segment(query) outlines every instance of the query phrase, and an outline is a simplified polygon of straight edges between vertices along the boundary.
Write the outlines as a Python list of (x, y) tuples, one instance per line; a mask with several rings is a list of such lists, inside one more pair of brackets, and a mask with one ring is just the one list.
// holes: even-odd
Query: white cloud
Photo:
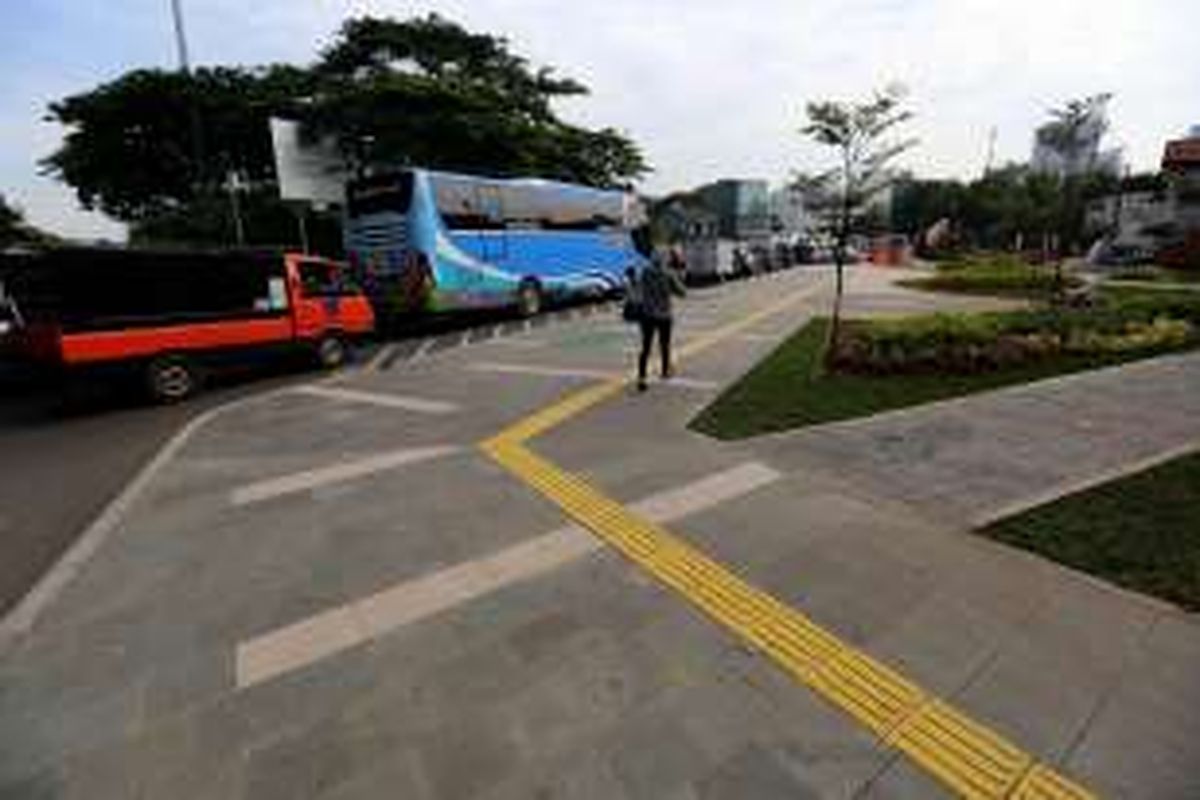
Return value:
[[(656, 192), (722, 176), (757, 176), (780, 180), (793, 169), (817, 167), (825, 155), (797, 135), (806, 99), (862, 96), (892, 79), (908, 83), (918, 117), (910, 127), (923, 144), (906, 158), (912, 167), (925, 174), (971, 176), (983, 167), (989, 127), (998, 128), (996, 160), (1023, 160), (1028, 154), (1032, 130), (1052, 104), (1100, 91), (1114, 91), (1112, 143), (1126, 145), (1137, 169), (1154, 168), (1164, 141), (1199, 120), (1200, 76), (1200, 50), (1194, 46), (1194, 32), (1200, 25), (1200, 6), (1192, 0), (982, 0), (686, 0), (607, 0), (601, 3), (571, 3), (560, 0), (445, 0), (437, 3), (380, 0), (185, 0), (194, 60), (206, 63), (312, 59), (347, 14), (373, 13), (403, 16), (435, 10), (472, 28), (507, 35), (517, 51), (589, 84), (593, 96), (562, 104), (570, 119), (624, 129), (643, 145), (656, 170), (645, 185)], [(23, 167), (0, 157), (0, 188), (44, 197), (46, 218), (75, 219), (66, 202), (55, 213), (55, 194), (44, 187), (33, 192), (32, 154)], [(136, 42), (132, 52), (169, 58), (169, 26), (166, 17), (134, 27), (121, 23), (95, 33), (123, 48), (122, 36), (157, 37), (156, 43)], [(93, 10), (103, 7), (112, 19), (127, 14), (162, 15), (165, 3), (148, 0), (85, 0)], [(53, 77), (55, 66), (48, 53), (40, 74)], [(100, 59), (104, 78), (117, 61)], [(70, 82), (78, 86), (81, 68), (74, 64)], [(0, 117), (14, 117), (12, 108), (0, 108)]]

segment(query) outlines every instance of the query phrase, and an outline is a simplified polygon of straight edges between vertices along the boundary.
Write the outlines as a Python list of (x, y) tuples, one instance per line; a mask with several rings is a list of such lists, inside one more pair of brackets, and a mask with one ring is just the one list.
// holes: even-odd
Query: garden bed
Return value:
[(1109, 298), (1097, 308), (1056, 312), (1048, 310), (920, 316), (893, 320), (865, 320), (844, 323), (842, 342), (829, 358), (826, 348), (828, 321), (820, 318), (807, 324), (719, 397), (691, 423), (693, 429), (721, 439), (733, 439), (874, 414), (889, 410), (1197, 347), (1200, 343), (1200, 295), (1146, 293)]
[(1015, 256), (1002, 254), (987, 256), (971, 257), (938, 263), (935, 274), (901, 281), (900, 285), (913, 289), (993, 296), (1045, 299), (1060, 291), (1067, 291), (1082, 285), (1082, 280), (1068, 272), (1059, 273), (1052, 265), (1032, 265)]

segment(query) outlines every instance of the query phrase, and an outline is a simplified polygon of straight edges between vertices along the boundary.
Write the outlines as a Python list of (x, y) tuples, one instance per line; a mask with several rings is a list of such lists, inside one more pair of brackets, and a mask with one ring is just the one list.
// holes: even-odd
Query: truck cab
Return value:
[(293, 253), (284, 256), (295, 339), (314, 343), (317, 361), (325, 368), (339, 367), (346, 358), (345, 343), (347, 339), (368, 333), (374, 328), (374, 316), (371, 305), (344, 264), (326, 259)]

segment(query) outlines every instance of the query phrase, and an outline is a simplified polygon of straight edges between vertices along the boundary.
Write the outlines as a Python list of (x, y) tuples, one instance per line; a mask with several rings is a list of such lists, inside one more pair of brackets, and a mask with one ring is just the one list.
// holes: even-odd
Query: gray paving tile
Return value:
[(798, 775), (794, 774), (774, 752), (759, 745), (750, 745), (722, 763), (711, 773), (696, 785), (696, 792), (699, 800), (727, 800), (731, 798), (744, 798), (748, 800), (820, 800), (820, 795)]
[(432, 797), (438, 800), (465, 800), (479, 796), (522, 767), (523, 754), (519, 750), (509, 721), (499, 714), (480, 712), (475, 714), (447, 715), (445, 722), (416, 745), (422, 771), (427, 777)]
[(406, 754), (396, 734), (376, 716), (371, 714), (355, 714), (327, 718), (301, 730), (275, 738), (248, 751), (246, 758), (246, 790), (248, 797), (268, 799), (273, 798), (316, 797), (352, 780), (380, 764), (404, 758)]
[(706, 774), (712, 767), (704, 753), (691, 739), (673, 716), (654, 712), (624, 722), (612, 744), (611, 764), (628, 797), (649, 799), (665, 797), (672, 792), (680, 792), (691, 783), (695, 776)]
[(957, 796), (911, 762), (903, 758), (897, 758), (863, 790), (855, 795), (856, 800), (937, 800), (941, 798), (948, 800)]

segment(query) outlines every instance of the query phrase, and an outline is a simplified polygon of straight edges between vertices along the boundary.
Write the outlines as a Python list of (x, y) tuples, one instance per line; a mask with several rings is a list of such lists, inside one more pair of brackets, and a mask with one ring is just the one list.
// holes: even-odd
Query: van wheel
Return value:
[(180, 402), (196, 393), (200, 385), (199, 374), (191, 361), (183, 356), (164, 356), (154, 359), (148, 366), (146, 372), (147, 388), (152, 399), (159, 404), (170, 404)]
[(529, 278), (522, 281), (518, 289), (517, 300), (518, 312), (523, 319), (535, 316), (541, 311), (543, 301), (541, 287), (536, 280)]
[(317, 363), (322, 369), (331, 370), (344, 366), (348, 359), (348, 352), (345, 342), (341, 337), (334, 335), (328, 335), (319, 340), (315, 349)]

